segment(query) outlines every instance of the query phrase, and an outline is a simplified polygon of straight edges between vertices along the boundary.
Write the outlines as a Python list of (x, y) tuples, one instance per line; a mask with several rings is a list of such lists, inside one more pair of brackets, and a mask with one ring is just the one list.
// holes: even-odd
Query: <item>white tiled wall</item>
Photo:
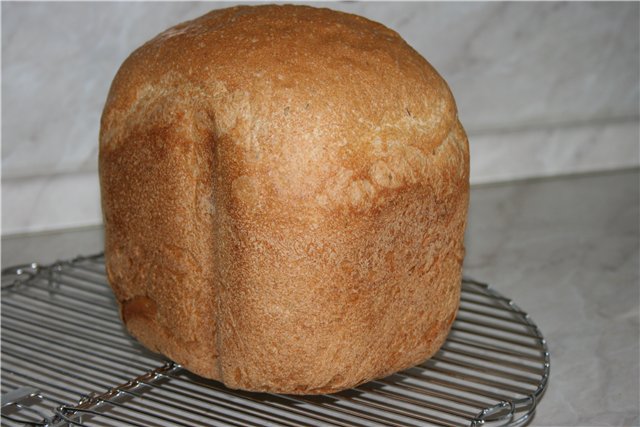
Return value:
[[(639, 3), (477, 3), (390, 3), (350, 2), (322, 4), (337, 9), (360, 14), (392, 27), (431, 62), (448, 81), (457, 100), (460, 115), (470, 137), (472, 156), (472, 184), (550, 175), (639, 166), (639, 32), (640, 12)], [(101, 220), (96, 164), (99, 118), (109, 85), (120, 64), (133, 49), (169, 26), (231, 3), (48, 3), (2, 3), (2, 234), (98, 224)]]

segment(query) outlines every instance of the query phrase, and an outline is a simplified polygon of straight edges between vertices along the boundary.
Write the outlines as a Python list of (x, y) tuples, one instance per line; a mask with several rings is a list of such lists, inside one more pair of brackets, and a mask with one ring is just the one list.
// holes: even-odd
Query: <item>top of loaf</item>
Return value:
[(365, 198), (381, 188), (395, 188), (416, 180), (425, 169), (424, 158), (430, 156), (452, 131), (457, 121), (455, 102), (447, 85), (430, 64), (395, 32), (380, 24), (358, 16), (325, 9), (290, 5), (237, 6), (213, 11), (197, 19), (180, 24), (160, 34), (133, 52), (118, 71), (111, 88), (102, 117), (101, 150), (108, 150), (120, 144), (133, 129), (160, 123), (181, 128), (187, 138), (208, 131), (214, 140), (227, 139), (236, 147), (230, 179), (234, 181), (253, 174), (272, 177), (275, 191), (296, 198), (314, 197), (319, 204), (344, 191), (356, 198)]

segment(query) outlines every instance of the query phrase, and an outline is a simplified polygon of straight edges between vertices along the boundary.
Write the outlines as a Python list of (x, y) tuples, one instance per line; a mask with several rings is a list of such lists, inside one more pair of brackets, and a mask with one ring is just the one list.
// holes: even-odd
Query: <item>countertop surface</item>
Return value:
[[(635, 170), (524, 181), (473, 187), (466, 242), (465, 275), (487, 283), (515, 301), (522, 309), (528, 312), (546, 337), (551, 355), (551, 373), (549, 385), (530, 426), (640, 426), (640, 349), (639, 307), (640, 173)], [(2, 239), (2, 267), (37, 261), (43, 263), (102, 251), (102, 228), (95, 227), (29, 236), (10, 236)]]

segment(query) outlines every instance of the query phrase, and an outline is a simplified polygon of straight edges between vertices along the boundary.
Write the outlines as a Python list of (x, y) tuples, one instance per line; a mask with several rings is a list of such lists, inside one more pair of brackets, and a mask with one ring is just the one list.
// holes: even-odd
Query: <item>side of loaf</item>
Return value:
[(107, 273), (127, 328), (144, 346), (162, 353), (199, 375), (219, 380), (232, 388), (283, 393), (308, 394), (334, 392), (407, 368), (433, 355), (445, 340), (458, 308), (468, 196), (469, 161), (467, 140), (450, 90), (436, 71), (392, 30), (361, 17), (322, 9), (290, 6), (242, 6), (219, 10), (169, 29), (135, 51), (122, 66), (112, 84), (101, 122), (99, 167), (105, 228)]

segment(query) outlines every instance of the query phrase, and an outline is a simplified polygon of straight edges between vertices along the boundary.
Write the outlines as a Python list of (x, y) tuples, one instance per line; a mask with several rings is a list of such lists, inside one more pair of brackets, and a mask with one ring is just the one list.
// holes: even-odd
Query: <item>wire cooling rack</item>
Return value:
[(549, 356), (544, 338), (530, 317), (509, 300), (482, 283), (464, 279), (462, 285), (461, 307), (445, 345), (432, 359), (418, 366), (337, 394), (318, 396), (297, 396), (251, 393), (228, 389), (218, 382), (202, 379), (156, 354), (147, 351), (131, 338), (122, 327), (114, 298), (106, 281), (103, 255), (95, 255), (43, 267), (35, 264), (7, 269), (2, 273), (2, 334), (1, 361), (2, 425), (79, 426), (357, 426), (510, 426), (526, 424), (531, 418), (549, 379)]

